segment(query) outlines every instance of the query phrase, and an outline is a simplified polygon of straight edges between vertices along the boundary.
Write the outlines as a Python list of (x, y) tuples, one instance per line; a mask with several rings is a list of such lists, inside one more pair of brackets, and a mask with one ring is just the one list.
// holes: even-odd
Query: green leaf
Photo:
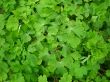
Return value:
[(70, 34), (72, 35), (67, 36), (70, 38), (67, 38), (67, 43), (70, 44), (71, 47), (73, 48), (77, 48), (77, 47), (80, 43), (81, 42), (80, 38), (77, 37), (77, 36)]
[(41, 59), (37, 58), (35, 54), (32, 54), (28, 53), (27, 56), (27, 61), (30, 66), (34, 67), (38, 65), (38, 61), (39, 63), (42, 62)]
[(99, 16), (92, 16), (91, 21), (96, 22), (98, 17)]
[(88, 38), (87, 44), (87, 48), (90, 49), (95, 49), (92, 47), (94, 47), (98, 44), (96, 43), (102, 40), (103, 40), (101, 36), (99, 36), (94, 30), (93, 32), (89, 32), (87, 33), (89, 40)]
[(110, 77), (110, 70), (107, 70), (106, 72), (106, 76), (109, 77)]
[(48, 34), (51, 35), (56, 35), (58, 31), (58, 29), (56, 25), (54, 25), (48, 28)]
[[(53, 82), (90, 82), (109, 82), (110, 75), (109, 70), (110, 66), (108, 65), (110, 60), (109, 54), (110, 50), (110, 28), (110, 0), (0, 0), (0, 82), (48, 82), (46, 81)], [(103, 69), (103, 65), (106, 65), (106, 71), (101, 74), (102, 70), (99, 69)]]
[(56, 74), (60, 76), (62, 76), (65, 72), (66, 74), (67, 70), (64, 65), (64, 62), (60, 61), (62, 62), (57, 62), (57, 66), (56, 64), (57, 67), (55, 71)]
[(75, 76), (75, 72), (74, 74), (75, 69), (80, 68), (80, 63), (81, 62), (77, 61), (73, 63), (71, 63), (72, 65), (70, 69), (69, 67), (69, 73), (73, 76)]
[(108, 77), (103, 76), (101, 81), (104, 82), (109, 82), (107, 78)]
[(23, 44), (24, 43), (29, 42), (31, 40), (31, 36), (30, 35), (26, 33), (27, 34), (22, 35)]
[(19, 72), (21, 70), (21, 66), (19, 62), (20, 61), (16, 61), (14, 62), (10, 62), (10, 66), (12, 67), (10, 67), (13, 72)]
[(93, 0), (84, 0), (85, 2), (89, 2)]
[(13, 15), (9, 17), (7, 21), (6, 27), (8, 31), (17, 31), (19, 26), (19, 24), (18, 19), (14, 16)]
[(13, 74), (11, 78), (10, 82), (25, 82), (24, 77), (21, 73), (15, 73), (17, 74)]
[(55, 70), (57, 66), (55, 65), (57, 65), (57, 61), (55, 55), (54, 54), (50, 56), (48, 56), (48, 64), (47, 68), (50, 72), (54, 73)]
[(78, 20), (75, 22), (74, 28), (73, 26), (72, 31), (80, 38), (84, 38), (86, 35), (86, 30), (88, 30), (88, 28), (87, 24)]
[[(16, 17), (19, 17), (23, 19), (24, 22), (25, 20), (25, 24), (26, 23), (28, 19), (27, 20), (27, 16), (31, 14), (31, 10), (30, 6), (21, 6), (17, 7), (14, 11), (13, 9), (13, 12)], [(20, 4), (21, 5), (25, 4), (27, 2)]]
[(0, 14), (0, 31), (4, 28), (5, 22), (5, 16), (2, 14)]
[(0, 38), (0, 47), (4, 46), (5, 42), (5, 39), (4, 38)]
[(46, 75), (42, 75), (44, 76), (39, 76), (38, 78), (38, 82), (47, 82), (47, 78)]
[(83, 78), (84, 75), (87, 75), (87, 67), (83, 66), (80, 66), (80, 62), (78, 61), (77, 61), (73, 63), (70, 69), (70, 71), (69, 71), (72, 76), (74, 76), (79, 79), (79, 78)]
[(6, 62), (0, 61), (0, 66), (1, 64), (0, 68), (0, 72), (2, 75), (3, 72), (6, 73), (9, 71), (8, 66), (8, 64)]
[(8, 76), (7, 73), (1, 73), (0, 76), (0, 81), (2, 82), (6, 80)]
[(66, 72), (63, 76), (64, 77), (60, 77), (62, 78), (58, 81), (61, 82), (72, 82), (72, 76), (67, 73)]
[(84, 6), (85, 10), (85, 16), (86, 18), (89, 17), (90, 11), (90, 7), (88, 3), (87, 2)]
[(72, 65), (73, 61), (72, 57), (68, 55), (68, 56), (62, 59), (62, 63), (68, 68), (70, 68)]
[(82, 0), (74, 0), (76, 4), (82, 4)]
[(75, 51), (75, 52), (71, 54), (72, 58), (75, 60), (79, 60), (81, 57), (80, 53), (77, 51)]
[(53, 12), (53, 10), (52, 9), (47, 7), (43, 7), (43, 6), (39, 4), (37, 7), (38, 13), (41, 17), (46, 17), (50, 16)]
[(82, 67), (75, 69), (74, 73), (75, 73), (76, 78), (82, 78), (84, 76), (82, 75), (87, 75), (87, 68), (83, 66), (84, 67)]

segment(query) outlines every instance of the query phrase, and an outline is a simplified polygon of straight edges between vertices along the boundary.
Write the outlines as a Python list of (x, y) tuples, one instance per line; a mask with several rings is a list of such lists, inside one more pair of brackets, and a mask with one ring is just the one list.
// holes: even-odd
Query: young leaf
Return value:
[(17, 31), (18, 29), (19, 23), (17, 18), (13, 15), (9, 17), (7, 21), (6, 27), (8, 31)]
[(38, 78), (38, 82), (47, 82), (47, 78), (46, 75), (42, 75), (44, 76), (39, 76)]
[(110, 77), (110, 70), (107, 70), (106, 72), (106, 76), (109, 77)]
[(67, 73), (66, 72), (63, 76), (64, 77), (60, 77), (62, 78), (58, 81), (61, 82), (72, 82), (72, 76)]

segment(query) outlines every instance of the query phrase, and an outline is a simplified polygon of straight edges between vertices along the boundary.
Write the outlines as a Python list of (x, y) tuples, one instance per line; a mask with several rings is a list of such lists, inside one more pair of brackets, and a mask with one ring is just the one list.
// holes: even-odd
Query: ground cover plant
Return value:
[(110, 0), (0, 0), (0, 82), (110, 82)]

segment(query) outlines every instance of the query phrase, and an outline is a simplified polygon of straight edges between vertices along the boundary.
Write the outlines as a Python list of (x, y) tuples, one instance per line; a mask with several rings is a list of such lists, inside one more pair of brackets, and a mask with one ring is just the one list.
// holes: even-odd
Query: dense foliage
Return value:
[(110, 64), (109, 66), (110, 60), (110, 0), (0, 0), (0, 82), (110, 82)]

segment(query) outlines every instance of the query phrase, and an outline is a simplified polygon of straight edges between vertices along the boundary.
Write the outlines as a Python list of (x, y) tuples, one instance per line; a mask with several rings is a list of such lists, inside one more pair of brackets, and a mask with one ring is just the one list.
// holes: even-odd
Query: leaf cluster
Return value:
[(110, 59), (110, 22), (110, 0), (0, 0), (0, 82), (110, 82), (110, 65), (109, 67)]

